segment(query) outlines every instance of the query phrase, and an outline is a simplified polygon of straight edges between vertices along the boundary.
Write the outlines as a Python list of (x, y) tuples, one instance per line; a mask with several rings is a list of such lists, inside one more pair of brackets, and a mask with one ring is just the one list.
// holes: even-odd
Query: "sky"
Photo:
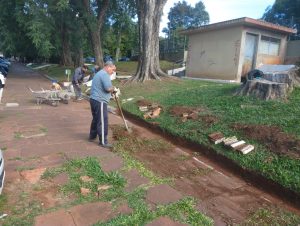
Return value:
[[(210, 17), (210, 23), (215, 23), (219, 22), (238, 18), (243, 17), (248, 17), (252, 18), (257, 19), (261, 18), (265, 11), (268, 6), (272, 6), (275, 0), (202, 0)], [(160, 32), (165, 27), (167, 27), (168, 19), (168, 13), (171, 7), (173, 7), (175, 2), (176, 4), (180, 0), (168, 0), (164, 8), (162, 19), (160, 26)], [(196, 3), (201, 0), (185, 0), (194, 7)]]

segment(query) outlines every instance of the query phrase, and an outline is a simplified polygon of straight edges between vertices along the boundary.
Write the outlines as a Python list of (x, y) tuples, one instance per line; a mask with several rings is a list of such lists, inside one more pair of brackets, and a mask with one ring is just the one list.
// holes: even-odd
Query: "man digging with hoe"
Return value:
[(107, 107), (109, 102), (111, 98), (111, 94), (115, 94), (120, 91), (112, 85), (110, 77), (116, 69), (116, 67), (112, 61), (108, 61), (104, 64), (104, 68), (98, 72), (96, 74), (93, 78), (92, 83), (90, 98), (90, 103), (92, 115), (92, 119), (89, 137), (89, 141), (95, 140), (98, 134), (99, 140), (99, 145), (106, 148), (110, 148), (113, 146), (108, 143), (107, 139), (108, 131), (108, 114)]

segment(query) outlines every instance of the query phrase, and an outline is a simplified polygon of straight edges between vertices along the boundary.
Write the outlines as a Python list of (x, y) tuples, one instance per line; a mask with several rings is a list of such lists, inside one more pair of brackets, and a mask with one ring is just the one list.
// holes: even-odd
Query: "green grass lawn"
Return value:
[[(236, 162), (240, 166), (256, 172), (279, 183), (284, 186), (300, 193), (300, 161), (286, 156), (280, 156), (268, 150), (265, 145), (254, 140), (249, 139), (231, 128), (234, 123), (248, 124), (269, 125), (277, 126), (287, 133), (296, 136), (299, 140), (300, 134), (300, 107), (299, 103), (300, 97), (300, 89), (296, 88), (291, 95), (288, 101), (263, 101), (248, 97), (233, 96), (234, 91), (239, 87), (235, 84), (223, 84), (191, 80), (176, 80), (174, 81), (151, 81), (144, 84), (131, 84), (121, 88), (123, 99), (130, 98), (136, 98), (132, 101), (127, 102), (122, 106), (125, 110), (143, 119), (143, 113), (139, 111), (136, 102), (137, 99), (144, 98), (158, 103), (163, 107), (163, 111), (160, 117), (156, 119), (148, 120), (157, 122), (162, 129), (169, 133), (206, 146)], [(235, 135), (239, 138), (245, 140), (247, 143), (254, 144), (256, 149), (247, 155), (242, 155), (238, 153), (224, 148), (221, 144), (215, 145), (210, 143), (208, 139), (208, 134), (216, 131), (220, 131), (226, 136), (231, 136)], [(177, 118), (170, 115), (168, 111), (174, 105), (198, 107), (207, 109), (206, 114), (212, 115), (218, 118), (217, 122), (210, 126), (208, 126), (200, 120), (183, 122)]]
[(68, 79), (67, 75), (65, 74), (65, 70), (68, 69), (72, 70), (71, 71), (71, 74), (69, 78), (70, 82), (72, 80), (72, 76), (74, 72), (74, 68), (72, 67), (68, 67), (57, 65), (51, 65), (51, 66), (39, 69), (37, 70), (40, 72), (49, 76), (54, 79), (58, 80), (59, 81), (67, 81)]
[[(40, 72), (45, 74), (59, 81), (67, 81), (67, 77), (65, 74), (65, 70), (67, 69), (71, 69), (70, 81), (72, 78), (72, 76), (74, 72), (74, 67), (68, 67), (57, 65), (51, 65), (51, 66), (39, 69)], [(117, 69), (117, 73), (120, 75), (134, 75), (136, 71), (138, 63), (137, 61), (130, 61), (126, 62), (117, 62), (116, 65)], [(173, 67), (179, 67), (179, 65), (177, 65), (171, 62), (166, 61), (160, 61), (161, 69), (166, 72), (168, 70), (173, 69)], [(93, 65), (90, 65), (89, 68), (92, 69)], [(40, 65), (34, 65), (36, 67)]]

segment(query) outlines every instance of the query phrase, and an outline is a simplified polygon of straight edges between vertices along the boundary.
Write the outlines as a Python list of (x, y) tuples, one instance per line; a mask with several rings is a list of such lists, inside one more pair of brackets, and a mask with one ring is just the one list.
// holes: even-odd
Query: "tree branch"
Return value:
[[(102, 4), (100, 4), (100, 1), (98, 0), (97, 3), (98, 7), (97, 16), (97, 28), (98, 32), (100, 32), (102, 25), (104, 21), (104, 18), (107, 10), (109, 6), (109, 0), (103, 0)], [(99, 6), (101, 5), (101, 7)]]

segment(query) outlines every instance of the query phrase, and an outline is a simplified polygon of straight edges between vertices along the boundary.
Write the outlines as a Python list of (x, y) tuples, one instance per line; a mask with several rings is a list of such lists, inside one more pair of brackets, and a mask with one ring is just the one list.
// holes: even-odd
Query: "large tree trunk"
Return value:
[(101, 42), (101, 33), (100, 35), (101, 30), (104, 20), (105, 15), (109, 5), (109, 0), (96, 1), (97, 5), (97, 14), (95, 17), (94, 12), (95, 8), (91, 8), (90, 0), (82, 0), (84, 11), (84, 21), (91, 38), (91, 41), (96, 60), (96, 64), (100, 66), (101, 67), (103, 67), (103, 56)]
[(138, 13), (139, 25), (139, 44), (140, 48), (139, 49), (140, 53), (137, 71), (135, 75), (132, 79), (132, 81), (136, 81), (143, 82), (147, 80), (154, 79), (160, 79), (160, 76), (168, 76), (160, 69), (159, 58), (159, 26), (163, 8), (167, 0), (137, 0)]
[(69, 36), (65, 23), (63, 23), (62, 26), (61, 30), (62, 48), (62, 65), (67, 66), (71, 66), (73, 65), (71, 53), (70, 48), (69, 40)]
[(116, 52), (115, 57), (115, 61), (118, 62), (119, 57), (120, 53), (121, 39), (121, 32), (118, 32), (117, 41)]
[(80, 48), (76, 50), (75, 58), (74, 63), (74, 67), (82, 66), (84, 63), (83, 54), (83, 50), (80, 46)]
[(101, 67), (103, 67), (103, 56), (101, 42), (100, 32), (96, 32), (90, 31), (90, 35), (93, 48), (95, 57), (96, 59), (96, 64), (100, 66)]

